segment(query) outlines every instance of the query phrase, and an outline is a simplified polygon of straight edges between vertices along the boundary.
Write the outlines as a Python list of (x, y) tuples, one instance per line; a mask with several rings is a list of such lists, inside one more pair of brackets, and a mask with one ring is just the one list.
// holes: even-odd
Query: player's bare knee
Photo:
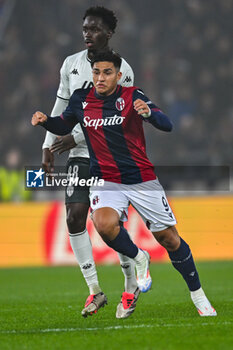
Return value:
[(165, 234), (162, 232), (157, 233), (159, 232), (153, 232), (153, 234), (157, 241), (163, 246), (165, 245), (166, 239), (166, 234)]
[(84, 231), (85, 229), (86, 223), (86, 219), (84, 220), (85, 219), (81, 217), (77, 217), (77, 215), (70, 213), (69, 213), (66, 220), (69, 232), (73, 233), (80, 232)]
[(71, 233), (75, 233), (84, 231), (86, 226), (86, 221), (88, 209), (88, 205), (80, 203), (67, 203), (66, 206), (67, 217), (66, 220), (69, 232)]
[(94, 221), (95, 227), (98, 232), (104, 240), (109, 240), (113, 239), (114, 234), (116, 229), (116, 224), (114, 221), (110, 222), (107, 220), (101, 219), (103, 220), (98, 220)]
[(66, 220), (69, 232), (74, 233), (81, 232), (85, 230), (86, 222), (86, 217), (83, 216), (79, 214), (79, 213), (72, 209), (68, 209), (70, 210), (67, 210), (67, 216)]
[(152, 233), (156, 239), (163, 247), (169, 251), (174, 251), (178, 249), (180, 244), (180, 238), (177, 231), (176, 231), (175, 227), (170, 227), (162, 231)]
[(169, 251), (176, 251), (179, 247), (179, 242), (175, 239), (171, 237), (167, 238), (166, 240), (166, 237), (163, 243), (164, 248)]
[(97, 231), (101, 236), (104, 240), (113, 240), (119, 232), (120, 229), (119, 224), (119, 216), (117, 212), (113, 209), (111, 208), (105, 207), (103, 208), (98, 209), (93, 213), (92, 218), (93, 218), (93, 222)]

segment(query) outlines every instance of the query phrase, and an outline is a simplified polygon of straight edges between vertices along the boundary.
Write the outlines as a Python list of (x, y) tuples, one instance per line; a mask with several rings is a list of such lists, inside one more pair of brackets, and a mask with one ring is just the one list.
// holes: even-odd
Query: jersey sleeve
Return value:
[(119, 81), (119, 85), (126, 86), (124, 87), (129, 87), (134, 85), (134, 74), (132, 69), (130, 65), (122, 58), (122, 62), (120, 72), (121, 70), (122, 75), (121, 79)]
[(70, 97), (69, 80), (68, 62), (68, 58), (66, 58), (60, 70), (60, 82), (59, 87), (57, 93), (57, 97), (63, 100), (68, 101)]
[(139, 89), (135, 89), (132, 96), (133, 100), (133, 104), (135, 100), (140, 99), (144, 101), (148, 106), (151, 112), (149, 117), (144, 117), (140, 115), (140, 116), (144, 121), (148, 121), (150, 123), (155, 127), (158, 129), (165, 131), (171, 131), (173, 127), (173, 125), (168, 117), (162, 112), (160, 108), (153, 103), (144, 93), (143, 91)]

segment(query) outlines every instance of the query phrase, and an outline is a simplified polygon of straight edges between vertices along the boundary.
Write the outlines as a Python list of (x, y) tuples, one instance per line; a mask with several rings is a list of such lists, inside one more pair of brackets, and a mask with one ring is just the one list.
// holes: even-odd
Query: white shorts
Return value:
[(128, 208), (130, 203), (140, 215), (150, 231), (155, 232), (163, 230), (176, 224), (176, 220), (168, 202), (163, 188), (157, 179), (155, 180), (149, 181), (137, 184), (130, 185), (114, 183), (105, 181), (104, 186), (98, 187), (91, 187), (90, 192), (90, 204), (92, 213), (97, 209), (105, 207), (113, 208), (119, 215), (120, 221), (127, 221), (128, 217)]

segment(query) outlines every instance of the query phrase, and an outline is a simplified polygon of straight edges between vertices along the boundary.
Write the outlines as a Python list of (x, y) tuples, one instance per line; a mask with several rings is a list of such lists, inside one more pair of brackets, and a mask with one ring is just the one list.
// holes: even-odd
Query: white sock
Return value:
[(95, 263), (93, 258), (91, 241), (87, 230), (86, 229), (82, 232), (76, 233), (69, 233), (69, 236), (71, 247), (80, 267), (82, 273), (89, 288), (90, 294), (96, 294), (102, 291), (99, 285)]
[(206, 299), (208, 302), (208, 300), (202, 288), (197, 289), (199, 290), (193, 291), (190, 292), (191, 298), (194, 303), (195, 304)]
[(137, 287), (137, 281), (135, 273), (135, 262), (130, 258), (120, 253), (118, 253), (119, 258), (121, 266), (122, 271), (125, 277), (125, 284), (124, 282), (125, 291), (129, 293), (134, 293)]
[(147, 266), (148, 262), (148, 261), (144, 252), (140, 249), (139, 248), (138, 253), (134, 259), (134, 260), (136, 264), (137, 276), (139, 280), (143, 278), (144, 278), (145, 270)]

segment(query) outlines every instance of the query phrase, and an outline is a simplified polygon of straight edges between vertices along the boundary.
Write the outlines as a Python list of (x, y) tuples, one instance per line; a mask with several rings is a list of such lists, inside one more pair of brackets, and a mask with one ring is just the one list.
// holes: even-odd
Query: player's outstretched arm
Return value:
[(37, 112), (33, 114), (32, 120), (31, 122), (33, 126), (41, 125), (42, 126), (47, 130), (53, 133), (61, 136), (69, 134), (77, 123), (77, 120), (74, 119), (69, 121), (63, 119), (64, 117), (64, 113), (60, 116), (54, 117), (50, 117), (46, 115), (41, 112)]

